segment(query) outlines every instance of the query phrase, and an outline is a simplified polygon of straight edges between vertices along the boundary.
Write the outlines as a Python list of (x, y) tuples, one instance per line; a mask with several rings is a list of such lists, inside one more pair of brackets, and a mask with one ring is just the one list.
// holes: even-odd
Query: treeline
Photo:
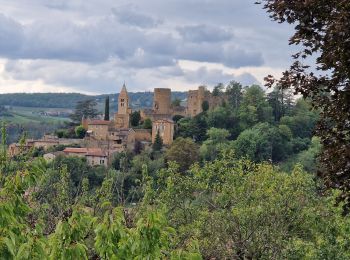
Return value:
[[(119, 94), (91, 95), (87, 95), (76, 93), (35, 93), (31, 94), (27, 93), (14, 93), (12, 94), (0, 94), (0, 107), (5, 105), (10, 106), (34, 107), (53, 108), (69, 108), (73, 109), (79, 101), (82, 101), (92, 99), (97, 102), (102, 104), (108, 95), (112, 100), (114, 97), (114, 103), (110, 105), (116, 106), (117, 99)], [(131, 99), (131, 106), (139, 108), (148, 107), (152, 107), (153, 103), (153, 92), (142, 92), (132, 93), (132, 92), (128, 94)], [(182, 100), (188, 97), (186, 92), (172, 92), (172, 99), (178, 99)]]
[[(229, 148), (235, 151), (236, 157), (244, 157), (256, 162), (270, 161), (275, 164), (281, 164), (287, 170), (291, 170), (289, 161), (299, 158), (306, 170), (313, 172), (316, 170), (316, 157), (320, 149), (318, 138), (313, 138), (313, 132), (320, 113), (312, 109), (308, 101), (301, 98), (296, 98), (291, 91), (275, 89), (267, 93), (260, 86), (254, 85), (244, 88), (238, 82), (231, 82), (226, 86), (219, 84), (213, 91), (218, 95), (225, 95), (227, 98), (222, 105), (212, 110), (208, 110), (207, 104), (203, 104), (203, 112), (193, 118), (181, 118), (181, 116), (175, 116), (176, 126), (176, 137), (188, 138), (194, 141), (199, 147), (199, 161), (213, 161), (223, 148)], [(176, 160), (180, 163), (187, 159), (183, 158)], [(180, 143), (179, 149), (184, 146)], [(175, 144), (181, 142), (175, 140)]]

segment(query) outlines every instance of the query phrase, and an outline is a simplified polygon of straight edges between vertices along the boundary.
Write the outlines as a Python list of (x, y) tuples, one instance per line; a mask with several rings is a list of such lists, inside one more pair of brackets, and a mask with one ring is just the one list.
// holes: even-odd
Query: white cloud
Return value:
[[(113, 92), (125, 80), (131, 90), (146, 90), (156, 87), (188, 88), (202, 83), (211, 84), (216, 81), (224, 82), (232, 78), (247, 82), (262, 81), (264, 76), (272, 72), (279, 72), (287, 65), (290, 52), (287, 41), (290, 28), (270, 22), (266, 13), (252, 1), (240, 0), (235, 1), (229, 0), (151, 0), (147, 1), (125, 0), (93, 0), (89, 1), (77, 0), (68, 1), (60, 0), (16, 0), (10, 1), (0, 0), (3, 15), (0, 14), (0, 57), (4, 65), (0, 77), (0, 92), (9, 91), (13, 92), (25, 89), (19, 86), (28, 85), (30, 90), (72, 90), (88, 93), (98, 93)], [(185, 61), (193, 64), (189, 68), (184, 65)], [(8, 84), (17, 88), (7, 88)]]

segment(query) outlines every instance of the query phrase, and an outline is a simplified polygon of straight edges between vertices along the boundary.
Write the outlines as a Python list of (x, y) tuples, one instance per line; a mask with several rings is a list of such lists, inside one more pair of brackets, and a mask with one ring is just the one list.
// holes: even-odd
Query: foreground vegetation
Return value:
[[(238, 158), (231, 149), (223, 149), (214, 160), (200, 164), (196, 163), (187, 170), (172, 161), (165, 162), (160, 153), (155, 151), (146, 151), (136, 156), (130, 161), (121, 154), (115, 159), (112, 170), (101, 167), (89, 167), (84, 159), (59, 157), (49, 163), (40, 158), (33, 159), (33, 153), (24, 153), (12, 159), (6, 158), (6, 149), (1, 152), (0, 203), (0, 255), (5, 259), (197, 259), (345, 259), (350, 257), (349, 217), (343, 217), (342, 204), (336, 204), (337, 190), (325, 192), (313, 175), (305, 172), (297, 165), (291, 173), (282, 172), (278, 167), (268, 163), (255, 163), (249, 160)], [(170, 148), (166, 155), (171, 156)]]

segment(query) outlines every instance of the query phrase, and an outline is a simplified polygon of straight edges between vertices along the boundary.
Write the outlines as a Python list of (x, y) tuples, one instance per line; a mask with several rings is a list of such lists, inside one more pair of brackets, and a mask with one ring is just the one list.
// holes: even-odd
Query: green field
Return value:
[(10, 116), (4, 116), (0, 117), (0, 120), (3, 120), (9, 123), (17, 124), (34, 123), (60, 124), (69, 121), (69, 118), (65, 117), (47, 116), (41, 115), (40, 112), (50, 112), (57, 111), (64, 112), (68, 112), (72, 111), (68, 109), (56, 108), (51, 108), (29, 107), (12, 107), (9, 111)]

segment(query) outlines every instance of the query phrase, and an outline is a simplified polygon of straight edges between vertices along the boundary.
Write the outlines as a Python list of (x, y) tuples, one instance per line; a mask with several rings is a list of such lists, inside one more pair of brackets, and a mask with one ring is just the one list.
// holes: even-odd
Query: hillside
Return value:
[[(116, 107), (116, 101), (118, 97), (118, 94), (89, 95), (87, 95), (76, 93), (35, 93), (31, 94), (25, 93), (13, 93), (11, 94), (0, 94), (0, 106), (32, 107), (41, 108), (64, 108), (73, 109), (77, 102), (84, 100), (91, 99), (95, 99), (99, 103), (103, 103), (107, 95), (111, 97), (112, 105), (114, 101)], [(134, 93), (130, 92), (132, 93), (128, 93), (132, 101), (131, 105), (132, 108), (151, 107), (153, 100), (153, 92), (138, 92)], [(172, 98), (174, 99), (178, 98), (182, 100), (187, 97), (187, 92), (172, 92)]]

